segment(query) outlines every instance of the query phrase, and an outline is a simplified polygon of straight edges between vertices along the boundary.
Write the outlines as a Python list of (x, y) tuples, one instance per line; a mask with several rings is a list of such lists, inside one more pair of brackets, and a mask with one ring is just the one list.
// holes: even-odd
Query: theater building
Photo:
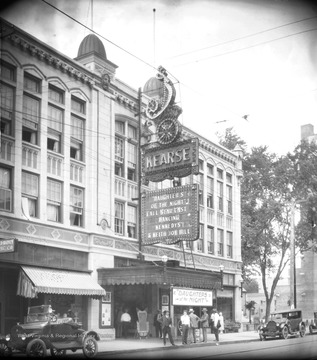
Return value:
[[(1, 57), (0, 245), (0, 334), (6, 334), (15, 322), (23, 322), (28, 306), (51, 303), (56, 312), (62, 314), (70, 310), (84, 328), (97, 330), (104, 338), (115, 339), (118, 310), (127, 307), (132, 317), (130, 335), (135, 336), (138, 309), (146, 309), (150, 336), (154, 334), (153, 317), (158, 309), (170, 309), (176, 324), (183, 308), (193, 307), (199, 316), (202, 307), (217, 307), (227, 320), (241, 321), (241, 247), (240, 180), (242, 176), (241, 148), (232, 152), (183, 126), (180, 137), (182, 141), (198, 140), (196, 173), (159, 181), (142, 182), (142, 149), (143, 143), (155, 141), (155, 135), (149, 125), (146, 111), (155, 91), (159, 91), (155, 76), (139, 89), (134, 89), (116, 77), (117, 65), (108, 60), (104, 45), (96, 35), (90, 34), (84, 38), (74, 59), (68, 57), (5, 20), (0, 18), (2, 30)], [(179, 198), (179, 190), (197, 184), (197, 205), (186, 210), (197, 211), (197, 240), (188, 240), (179, 231), (179, 240), (172, 243), (142, 241), (141, 236), (147, 214), (140, 209), (143, 194), (170, 189), (171, 196)], [(174, 154), (174, 160), (188, 157), (184, 150)]]

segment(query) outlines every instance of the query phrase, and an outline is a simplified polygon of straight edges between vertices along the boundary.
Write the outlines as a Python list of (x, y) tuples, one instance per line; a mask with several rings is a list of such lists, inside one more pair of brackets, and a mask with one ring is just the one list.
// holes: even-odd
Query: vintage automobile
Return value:
[(9, 356), (16, 352), (24, 353), (29, 356), (43, 357), (47, 355), (47, 350), (50, 350), (51, 356), (64, 356), (67, 350), (71, 350), (74, 352), (81, 348), (86, 358), (93, 358), (98, 353), (98, 346), (97, 341), (101, 339), (96, 331), (86, 331), (80, 328), (80, 324), (74, 322), (71, 317), (59, 317), (55, 315), (50, 305), (37, 306), (29, 307), (27, 316), (24, 324), (18, 324), (12, 327), (10, 334), (6, 335), (5, 339), (0, 339), (0, 357), (5, 356)]
[(260, 340), (265, 340), (268, 338), (280, 337), (278, 338), (286, 339), (290, 336), (298, 335), (302, 337), (305, 336), (306, 328), (305, 322), (302, 319), (302, 311), (297, 309), (291, 309), (283, 311), (271, 313), (271, 319), (266, 323), (260, 325), (258, 329)]
[(317, 332), (317, 312), (314, 312), (314, 317), (315, 318), (311, 319), (309, 326), (309, 330), (310, 334), (314, 334), (312, 333)]

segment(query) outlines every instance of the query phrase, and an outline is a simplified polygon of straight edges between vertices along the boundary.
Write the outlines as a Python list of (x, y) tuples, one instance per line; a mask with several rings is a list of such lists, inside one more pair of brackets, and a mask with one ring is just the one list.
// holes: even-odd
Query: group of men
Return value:
[[(216, 339), (216, 345), (219, 345), (219, 329), (220, 317), (217, 311), (218, 310), (214, 308), (211, 315), (209, 319), (208, 311), (206, 308), (201, 309), (203, 314), (200, 318), (195, 314), (193, 309), (184, 310), (180, 320), (182, 335), (182, 345), (188, 344), (192, 342), (196, 343), (196, 329), (201, 328), (202, 330), (203, 342), (207, 343), (207, 329), (211, 327)], [(166, 335), (168, 335), (169, 340), (171, 344), (175, 346), (174, 340), (171, 331), (172, 324), (172, 320), (170, 316), (168, 311), (164, 311), (161, 317), (159, 310), (154, 319), (154, 324), (156, 328), (156, 332), (157, 337), (162, 337), (164, 345), (166, 345)]]

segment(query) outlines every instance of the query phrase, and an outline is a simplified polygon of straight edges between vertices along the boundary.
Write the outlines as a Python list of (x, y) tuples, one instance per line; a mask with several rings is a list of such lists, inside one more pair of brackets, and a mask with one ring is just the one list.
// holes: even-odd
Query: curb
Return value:
[[(170, 344), (166, 346), (162, 345), (162, 346), (155, 347), (143, 348), (124, 350), (119, 350), (101, 351), (97, 353), (99, 354), (107, 354), (111, 355), (118, 354), (130, 353), (143, 352), (148, 352), (167, 350), (175, 349), (175, 350), (179, 347), (202, 347), (211, 346), (215, 346), (217, 345), (213, 342), (209, 342), (205, 343), (199, 343), (187, 345), (178, 344), (180, 345), (173, 346)], [(260, 339), (244, 339), (246, 340), (241, 340), (223, 341), (219, 342), (219, 346), (223, 345), (239, 343), (244, 343), (251, 342), (260, 341)]]

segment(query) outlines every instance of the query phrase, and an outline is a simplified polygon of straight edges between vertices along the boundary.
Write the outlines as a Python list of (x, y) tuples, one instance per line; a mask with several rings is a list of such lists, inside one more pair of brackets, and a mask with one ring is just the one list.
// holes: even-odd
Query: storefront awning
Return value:
[(165, 269), (161, 266), (152, 266), (147, 264), (145, 265), (116, 268), (106, 268), (98, 269), (98, 281), (102, 286), (113, 285), (123, 285), (146, 284), (150, 284), (176, 286), (206, 289), (221, 289), (221, 278), (219, 274), (209, 271), (196, 270), (180, 267), (166, 267)]
[(78, 295), (85, 295), (98, 298), (105, 295), (105, 290), (92, 278), (90, 274), (84, 273), (36, 267), (22, 266), (21, 267), (18, 284), (17, 295), (19, 295), (30, 298), (36, 297), (38, 293), (55, 294)]

